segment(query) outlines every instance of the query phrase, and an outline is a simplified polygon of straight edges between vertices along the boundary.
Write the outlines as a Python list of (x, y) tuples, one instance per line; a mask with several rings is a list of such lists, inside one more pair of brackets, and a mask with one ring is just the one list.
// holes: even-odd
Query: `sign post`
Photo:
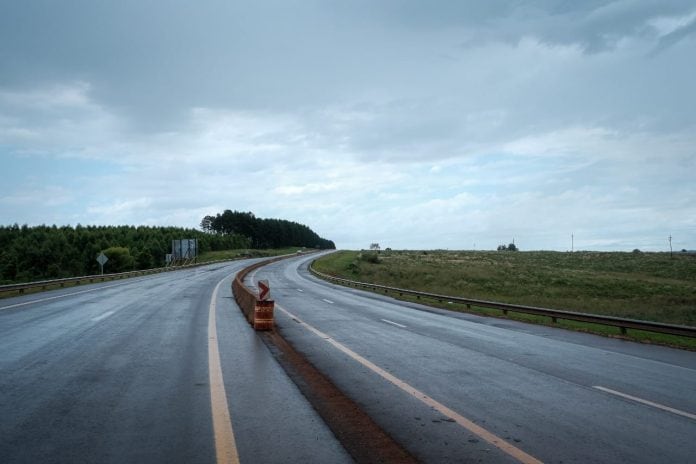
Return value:
[(100, 265), (101, 271), (101, 275), (103, 275), (103, 270), (104, 264), (108, 261), (108, 257), (102, 252), (100, 252), (96, 259), (97, 261)]

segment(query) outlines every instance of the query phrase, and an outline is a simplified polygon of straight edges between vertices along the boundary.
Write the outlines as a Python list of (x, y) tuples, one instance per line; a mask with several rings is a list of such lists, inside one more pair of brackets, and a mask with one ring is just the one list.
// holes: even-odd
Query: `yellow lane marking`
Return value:
[(211, 399), (211, 404), (217, 463), (222, 464), (239, 464), (239, 458), (232, 426), (222, 372), (218, 343), (216, 323), (216, 299), (220, 286), (229, 276), (217, 283), (213, 292), (210, 303), (209, 312), (208, 337), (209, 372)]
[(298, 318), (276, 302), (275, 307), (305, 327), (311, 332), (323, 339), (339, 350), (399, 388), (445, 416), (450, 418), (469, 431), (524, 464), (543, 464), (539, 460), (478, 425), (401, 380), (361, 356), (317, 329)]
[(28, 305), (72, 296), (96, 291), (125, 285), (135, 283), (135, 281), (131, 281), (129, 282), (124, 282), (116, 284), (103, 286), (96, 288), (79, 291), (40, 299), (33, 300), (21, 303), (5, 306), (0, 307), (0, 311), (4, 310)]
[(611, 394), (627, 399), (646, 405), (669, 412), (678, 415), (689, 418), (696, 421), (696, 415), (654, 402), (630, 395), (614, 390), (605, 387), (599, 386), (593, 386), (593, 388)]

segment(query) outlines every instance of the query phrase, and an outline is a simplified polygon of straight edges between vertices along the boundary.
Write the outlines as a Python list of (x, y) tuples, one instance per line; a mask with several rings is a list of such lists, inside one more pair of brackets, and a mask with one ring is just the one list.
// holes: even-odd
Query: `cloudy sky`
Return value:
[(303, 222), (342, 248), (363, 248), (374, 242), (394, 248), (490, 249), (514, 239), (521, 249), (570, 250), (572, 233), (578, 250), (666, 250), (670, 233), (675, 249), (696, 248), (696, 0), (419, 1), (415, 0), (295, 1), (106, 1), (0, 0), (0, 224), (131, 224), (197, 226), (204, 215), (234, 209)]

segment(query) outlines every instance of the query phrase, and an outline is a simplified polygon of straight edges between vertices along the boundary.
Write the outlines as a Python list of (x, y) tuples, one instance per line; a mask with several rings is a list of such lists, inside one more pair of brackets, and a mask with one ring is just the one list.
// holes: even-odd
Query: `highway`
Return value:
[(349, 288), (334, 286), (312, 276), (306, 268), (312, 257), (302, 257), (262, 267), (252, 278), (269, 280), (276, 305), (276, 330), (336, 385), (360, 406), (391, 436), (422, 462), (440, 463), (469, 462), (500, 463), (696, 463), (696, 353), (526, 324), (435, 309)]
[[(313, 257), (297, 257), (258, 269), (250, 279), (269, 279), (276, 306), (277, 331), (417, 460), (429, 463), (662, 463), (689, 463), (696, 457), (696, 353), (502, 320), (448, 312), (323, 282), (310, 275), (306, 267)], [(231, 298), (230, 283), (234, 273), (257, 260), (244, 260), (101, 284), (88, 285), (0, 300), (0, 463), (142, 462), (147, 463), (347, 463), (353, 460), (296, 385), (289, 379), (264, 335), (254, 333)]]
[(232, 463), (352, 462), (350, 457), (281, 368), (260, 338), (254, 333), (231, 298), (230, 282), (234, 273), (255, 260), (248, 260), (207, 266), (115, 282), (77, 287), (0, 300), (0, 463)]

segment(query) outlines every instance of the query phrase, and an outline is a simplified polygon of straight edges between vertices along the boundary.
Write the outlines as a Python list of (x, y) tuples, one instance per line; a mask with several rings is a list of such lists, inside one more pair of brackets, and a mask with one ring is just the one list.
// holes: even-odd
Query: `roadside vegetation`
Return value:
[(165, 266), (165, 255), (171, 252), (172, 240), (183, 239), (198, 239), (199, 261), (275, 255), (280, 250), (296, 250), (300, 247), (313, 248), (334, 248), (333, 242), (322, 238), (305, 225), (281, 219), (263, 219), (255, 217), (253, 213), (226, 210), (221, 214), (205, 217), (201, 223), (201, 230), (176, 227), (120, 226), (32, 226), (22, 225), (0, 226), (0, 285), (98, 274), (101, 269), (95, 258), (103, 252), (109, 260), (104, 267), (104, 273), (116, 273), (161, 267)]
[(229, 250), (211, 251), (203, 253), (200, 255), (197, 261), (201, 263), (222, 260), (228, 260), (252, 258), (269, 257), (296, 253), (306, 249), (299, 247), (286, 247), (288, 248), (270, 249), (243, 249)]
[[(321, 258), (315, 264), (315, 269), (323, 273), (354, 280), (453, 296), (559, 309), (692, 326), (696, 326), (696, 256), (677, 253), (671, 259), (668, 253), (579, 252), (572, 253), (554, 252), (418, 251), (342, 251)], [(609, 328), (600, 329), (589, 324), (562, 322), (572, 328), (613, 334), (619, 329)], [(547, 323), (548, 319), (510, 313), (511, 318)], [(502, 312), (494, 310), (480, 310), (484, 314), (500, 316)], [(657, 341), (671, 337), (652, 334), (648, 338)], [(438, 305), (449, 309), (466, 310), (455, 305)]]

